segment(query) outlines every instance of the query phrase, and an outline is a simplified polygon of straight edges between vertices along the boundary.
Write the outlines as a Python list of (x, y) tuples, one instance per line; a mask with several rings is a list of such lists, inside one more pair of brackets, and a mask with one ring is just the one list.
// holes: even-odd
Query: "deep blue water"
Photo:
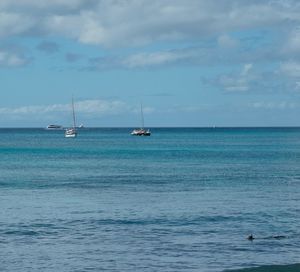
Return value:
[[(129, 135), (130, 129), (81, 129), (77, 139), (65, 139), (62, 131), (47, 131), (43, 129), (0, 129), (0, 271), (137, 271), (154, 272), (219, 271), (260, 266), (300, 263), (300, 128), (218, 128), (212, 129), (190, 128), (152, 128), (152, 137), (135, 137)], [(257, 238), (251, 242), (245, 238), (251, 233)], [(284, 239), (273, 239), (273, 235), (285, 235)], [(300, 268), (296, 264), (295, 271)]]

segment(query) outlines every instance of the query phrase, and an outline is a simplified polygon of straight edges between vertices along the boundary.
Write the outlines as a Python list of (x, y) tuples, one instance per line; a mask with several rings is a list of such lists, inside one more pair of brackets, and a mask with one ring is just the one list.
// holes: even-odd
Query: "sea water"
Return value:
[[(261, 266), (260, 271), (299, 271), (299, 265), (277, 266), (300, 263), (300, 128), (153, 128), (151, 137), (130, 136), (130, 128), (110, 129), (80, 129), (76, 139), (64, 138), (64, 131), (49, 131), (42, 129), (0, 129), (0, 271), (142, 271), (146, 272), (197, 271), (210, 272)], [(252, 242), (246, 239), (251, 233), (256, 238)], [(283, 239), (275, 239), (275, 235), (283, 235)], [(265, 269), (263, 265), (276, 265)]]

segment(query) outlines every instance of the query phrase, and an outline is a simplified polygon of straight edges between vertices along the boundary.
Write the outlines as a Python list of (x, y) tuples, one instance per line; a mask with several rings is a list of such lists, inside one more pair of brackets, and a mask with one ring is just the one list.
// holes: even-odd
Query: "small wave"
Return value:
[[(87, 223), (91, 223), (101, 225), (156, 225), (179, 226), (189, 226), (202, 224), (205, 222), (222, 222), (232, 220), (232, 218), (228, 216), (223, 216), (217, 215), (215, 216), (200, 216), (193, 218), (189, 218), (189, 219), (185, 217), (175, 219), (159, 218), (149, 218), (129, 219), (131, 218), (125, 219), (113, 219), (109, 218), (103, 219), (91, 220)], [(83, 221), (79, 220), (75, 220), (70, 223), (77, 223), (77, 221), (81, 223)]]
[(299, 272), (300, 270), (300, 264), (293, 264), (289, 265), (269, 265), (252, 268), (247, 268), (235, 270), (226, 270), (223, 272)]
[(10, 231), (6, 231), (2, 234), (7, 235), (19, 235), (17, 236), (21, 235), (20, 236), (26, 235), (31, 236), (35, 236), (39, 234), (38, 232), (31, 230), (8, 230)]

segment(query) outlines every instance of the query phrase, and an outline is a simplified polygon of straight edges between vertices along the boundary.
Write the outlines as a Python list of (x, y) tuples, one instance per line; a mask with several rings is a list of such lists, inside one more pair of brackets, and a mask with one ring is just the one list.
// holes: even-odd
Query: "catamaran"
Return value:
[(66, 129), (65, 132), (65, 137), (68, 138), (73, 138), (77, 137), (76, 122), (75, 114), (74, 105), (74, 100), (72, 96), (72, 109), (73, 123), (73, 127), (71, 128)]
[(136, 136), (150, 136), (151, 134), (151, 133), (150, 129), (145, 129), (144, 126), (144, 119), (143, 112), (142, 103), (141, 105), (141, 121), (142, 125), (141, 128), (137, 129), (134, 129), (131, 133), (131, 135)]

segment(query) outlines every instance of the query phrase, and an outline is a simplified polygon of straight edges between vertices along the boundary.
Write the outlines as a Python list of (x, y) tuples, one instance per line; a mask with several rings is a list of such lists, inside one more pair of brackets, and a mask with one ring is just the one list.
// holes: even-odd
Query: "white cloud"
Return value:
[(295, 61), (289, 61), (281, 63), (280, 67), (280, 71), (285, 75), (289, 77), (298, 78), (300, 78), (300, 63)]
[(90, 113), (97, 114), (102, 114), (107, 115), (107, 114), (111, 115), (118, 114), (128, 111), (130, 109), (128, 105), (124, 102), (120, 101), (115, 101), (95, 100), (87, 100), (83, 101), (80, 101), (76, 103), (76, 111), (87, 114), (92, 114)]
[[(178, 0), (155, 0), (151, 1), (145, 0), (116, 1), (112, 0), (92, 0), (88, 1), (82, 0), (55, 0), (51, 1), (29, 0), (0, 0), (0, 36), (5, 37), (10, 37), (14, 35), (57, 35), (72, 38), (83, 43), (103, 45), (109, 47), (116, 47), (126, 45), (141, 45), (157, 41), (189, 39), (194, 40), (201, 40), (204, 36), (219, 35), (229, 32), (261, 27), (273, 27), (300, 23), (299, 13), (300, 9), (300, 3), (296, 1), (248, 1), (190, 0), (186, 1)], [(234, 40), (225, 34), (219, 38), (219, 44), (226, 46), (234, 46)]]
[(29, 61), (29, 59), (24, 56), (23, 55), (13, 51), (2, 48), (2, 50), (0, 47), (0, 67), (18, 67), (26, 65)]
[[(145, 106), (143, 108), (143, 114), (150, 114), (155, 112), (157, 110), (153, 107)], [(141, 110), (140, 107), (136, 106), (135, 107), (131, 107), (131, 110), (130, 111), (134, 113), (139, 115), (141, 114)]]
[(232, 75), (224, 75), (220, 76), (219, 81), (220, 86), (227, 91), (232, 92), (244, 92), (249, 90), (252, 82), (256, 79), (256, 76), (251, 71), (253, 67), (254, 66), (250, 63), (244, 65), (239, 75), (236, 76)]
[[(125, 102), (119, 101), (92, 100), (86, 100), (80, 101), (75, 103), (76, 113), (81, 114), (107, 115), (111, 115), (118, 114), (131, 110), (131, 109)], [(5, 115), (34, 115), (38, 114), (39, 116), (47, 114), (58, 113), (63, 113), (67, 114), (71, 112), (71, 108), (70, 104), (54, 104), (52, 105), (45, 105), (25, 106), (12, 108), (0, 108), (0, 114)]]
[[(111, 100), (89, 99), (87, 100), (75, 101), (75, 108), (76, 118), (78, 123), (86, 123), (88, 126), (93, 125), (99, 126), (99, 121), (102, 126), (113, 126), (115, 125), (122, 126), (130, 124), (134, 125), (135, 121), (140, 119), (140, 108), (139, 104), (132, 105), (121, 100)], [(16, 122), (25, 126), (45, 126), (51, 123), (57, 123), (66, 126), (70, 125), (72, 118), (71, 116), (72, 110), (70, 103), (64, 104), (38, 105), (31, 105), (15, 107), (0, 107), (0, 121), (2, 124), (6, 123), (10, 126), (11, 124)], [(155, 113), (157, 110), (151, 106), (145, 105), (143, 109), (145, 117)]]
[(127, 69), (144, 68), (160, 66), (165, 65), (172, 64), (176, 63), (180, 61), (188, 61), (190, 52), (179, 51), (173, 50), (175, 51), (160, 51), (148, 53), (137, 53), (126, 56), (118, 57), (117, 56), (111, 57), (106, 57), (94, 58), (90, 59), (89, 69), (95, 70), (99, 69), (116, 68), (123, 68)]
[[(41, 40), (47, 40), (53, 37), (56, 41), (60, 41), (59, 37), (72, 39), (81, 43), (99, 45), (107, 47), (138, 46), (163, 41), (184, 41), (186, 46), (193, 45), (189, 48), (179, 49), (183, 44), (176, 44), (177, 49), (170, 50), (174, 44), (169, 44), (169, 50), (148, 51), (158, 47), (151, 47), (147, 52), (135, 51), (122, 51), (121, 55), (113, 55), (117, 51), (113, 51), (109, 58), (105, 55), (101, 58), (95, 58), (86, 66), (90, 69), (125, 68), (133, 69), (137, 68), (158, 67), (164, 65), (186, 64), (217, 65), (231, 65), (243, 63), (257, 63), (283, 61), (288, 58), (293, 59), (300, 53), (300, 16), (300, 2), (291, 0), (281, 1), (249, 1), (189, 0), (185, 1), (179, 0), (127, 0), (123, 1), (115, 0), (55, 0), (51, 1), (29, 0), (0, 0), (0, 37), (2, 41), (27, 37), (37, 37)], [(253, 75), (251, 67), (244, 67), (244, 74), (249, 71), (249, 75), (225, 75), (220, 78), (220, 82), (227, 91), (245, 91), (249, 89), (249, 82)], [(25, 65), (29, 60), (22, 55), (15, 52), (9, 52), (3, 53), (0, 48), (0, 66), (15, 67)], [(77, 60), (79, 55), (74, 52), (73, 56), (68, 54), (69, 63)], [(260, 33), (262, 29), (271, 34), (267, 37)], [(281, 69), (287, 73), (288, 68), (283, 64)], [(44, 51), (50, 52), (50, 46)]]
[(165, 52), (143, 53), (135, 54), (128, 57), (122, 60), (122, 65), (125, 67), (131, 68), (135, 68), (151, 66), (157, 66), (169, 64), (177, 62), (182, 60), (186, 60), (190, 58), (192, 54), (190, 53), (192, 52), (179, 52), (165, 51)]
[(1, 12), (1, 9), (0, 11), (0, 37), (9, 37), (23, 34), (29, 29), (33, 27), (37, 22), (32, 18), (29, 15), (17, 13)]
[(249, 75), (249, 73), (253, 66), (253, 64), (249, 63), (250, 64), (245, 64), (241, 73), (241, 76), (247, 77), (245, 76)]
[(233, 38), (226, 34), (224, 34), (218, 37), (218, 43), (220, 47), (230, 49), (236, 48), (238, 45), (239, 44), (237, 40)]
[(225, 62), (229, 60), (228, 56), (221, 56), (220, 52), (217, 52), (215, 48), (199, 47), (190, 47), (181, 49), (149, 52), (142, 52), (130, 54), (126, 56), (119, 56), (92, 58), (90, 60), (89, 66), (88, 68), (92, 70), (114, 68), (134, 69), (139, 68), (152, 68), (171, 65), (180, 64), (203, 65), (209, 65), (211, 66), (217, 64), (221, 57)]
[(288, 55), (291, 54), (300, 53), (300, 29), (298, 25), (296, 28), (291, 30), (288, 34), (286, 38), (283, 43), (283, 50), (282, 48), (283, 53)]
[(16, 10), (22, 12), (28, 10), (32, 11), (33, 10), (37, 10), (40, 12), (44, 12), (42, 11), (48, 12), (52, 10), (56, 10), (60, 9), (62, 11), (74, 10), (78, 10), (78, 9), (88, 5), (88, 3), (94, 3), (98, 1), (91, 0), (85, 1), (87, 0), (71, 0), (73, 1), (65, 0), (54, 0), (50, 1), (30, 0), (24, 0), (20, 1), (16, 0), (1, 0), (0, 3), (0, 9), (11, 10)]
[(279, 110), (294, 109), (299, 107), (299, 105), (294, 102), (286, 101), (275, 102), (273, 101), (265, 102), (267, 101), (262, 101), (258, 102), (255, 102), (249, 105), (252, 107), (256, 109), (260, 109), (275, 110)]

